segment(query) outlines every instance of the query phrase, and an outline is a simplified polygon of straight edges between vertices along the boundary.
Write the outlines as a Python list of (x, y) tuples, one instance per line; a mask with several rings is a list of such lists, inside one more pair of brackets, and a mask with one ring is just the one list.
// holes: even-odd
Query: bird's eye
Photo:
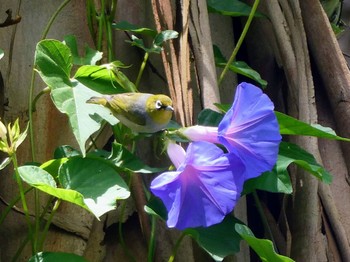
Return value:
[(155, 104), (156, 108), (157, 109), (161, 109), (163, 106), (162, 102), (158, 100), (157, 100)]

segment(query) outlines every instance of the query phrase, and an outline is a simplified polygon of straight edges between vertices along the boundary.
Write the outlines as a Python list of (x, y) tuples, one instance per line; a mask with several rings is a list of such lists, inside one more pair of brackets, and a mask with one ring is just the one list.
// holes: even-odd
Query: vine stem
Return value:
[[(34, 98), (34, 85), (36, 76), (35, 71), (35, 62), (34, 60), (29, 90), (29, 99), (28, 103), (29, 113), (29, 135), (32, 161), (35, 162), (36, 157), (35, 142), (34, 138), (33, 117), (33, 113), (34, 105), (36, 104), (36, 100), (32, 98)], [(32, 228), (30, 224), (29, 214), (27, 206), (25, 201), (22, 183), (17, 170), (18, 166), (17, 159), (14, 154), (13, 162), (16, 163), (16, 178), (19, 188), (23, 207), (27, 221), (29, 229), (30, 238), (33, 240), (33, 233)], [(53, 23), (58, 15), (62, 10), (71, 0), (64, 0), (61, 4), (53, 14), (47, 24), (41, 36), (40, 40), (45, 39)], [(39, 205), (39, 197), (36, 188), (34, 192), (35, 196), (35, 235), (38, 235), (39, 229), (39, 212), (40, 214)], [(37, 244), (37, 239), (35, 236), (35, 242), (34, 244), (32, 240), (32, 248), (33, 253), (36, 252)], [(41, 95), (41, 93), (38, 94)]]
[(252, 193), (254, 200), (256, 204), (257, 209), (262, 221), (263, 226), (268, 238), (272, 241), (275, 248), (277, 251), (276, 246), (276, 245), (269, 225), (263, 210), (263, 208), (261, 204), (260, 200), (256, 191), (255, 189)]
[(61, 202), (61, 200), (59, 199), (57, 199), (51, 212), (49, 218), (48, 218), (43, 231), (40, 241), (38, 245), (39, 250), (41, 250), (43, 249), (43, 245), (47, 234), (51, 223), (54, 216)]
[[(121, 207), (119, 218), (118, 226), (119, 236), (119, 240), (122, 246), (125, 253), (131, 262), (136, 262), (136, 260), (133, 256), (128, 248), (125, 243), (122, 229), (123, 219), (125, 212), (127, 202), (124, 200)], [(128, 186), (130, 188), (132, 181), (132, 173), (129, 173), (129, 177)]]
[(149, 57), (149, 53), (147, 51), (144, 56), (144, 58), (142, 64), (141, 64), (139, 72), (137, 78), (135, 82), (135, 86), (137, 90), (138, 89), (140, 81), (144, 71), (146, 65)]
[[(31, 77), (29, 92), (29, 101), (28, 105), (29, 109), (29, 132), (31, 150), (32, 160), (34, 163), (36, 158), (35, 151), (34, 130), (33, 125), (33, 103), (34, 91), (35, 75), (36, 77), (35, 70), (35, 60), (33, 63), (33, 68), (32, 72)], [(63, 8), (72, 0), (65, 0), (58, 8), (55, 12), (51, 17), (43, 32), (41, 36), (41, 40), (45, 39), (54, 21)]]
[(261, 0), (255, 0), (250, 13), (248, 17), (247, 21), (243, 29), (242, 33), (239, 38), (235, 47), (231, 55), (222, 72), (219, 78), (218, 83), (219, 87), (223, 80), (223, 79), (227, 72), (230, 66), (236, 57), (237, 54), (245, 38), (250, 26), (255, 14), (260, 1)]
[(186, 235), (184, 232), (183, 232), (177, 241), (173, 249), (171, 256), (169, 258), (168, 262), (173, 262), (175, 258), (177, 252), (179, 248), (182, 241)]
[(29, 232), (29, 239), (31, 239), (32, 247), (32, 253), (35, 254), (36, 252), (35, 248), (36, 244), (34, 243), (32, 226), (31, 224), (29, 211), (25, 197), (25, 192), (23, 186), (18, 169), (18, 163), (17, 158), (15, 153), (14, 152), (11, 156), (12, 161), (14, 168), (15, 174), (15, 178), (18, 185), (19, 191), (23, 209), (24, 211), (25, 217), (27, 224)]
[(148, 252), (148, 262), (150, 262), (154, 261), (155, 245), (155, 236), (156, 222), (156, 218), (153, 214), (151, 217), (151, 231), (149, 243)]

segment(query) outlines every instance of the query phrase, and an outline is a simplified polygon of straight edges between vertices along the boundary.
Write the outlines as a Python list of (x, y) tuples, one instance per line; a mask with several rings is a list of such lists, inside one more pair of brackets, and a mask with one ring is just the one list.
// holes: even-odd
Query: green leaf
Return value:
[[(256, 71), (254, 70), (250, 67), (245, 62), (241, 61), (233, 61), (229, 67), (230, 70), (238, 74), (240, 74), (255, 81), (261, 85), (264, 89), (267, 85), (267, 82), (261, 78), (260, 74)], [(218, 47), (214, 45), (214, 54), (216, 66), (224, 68), (226, 66), (227, 62), (226, 58), (223, 55)]]
[(209, 109), (205, 109), (201, 111), (198, 116), (198, 125), (209, 126), (218, 126), (224, 116), (224, 115), (213, 110)]
[(118, 69), (122, 66), (117, 66), (118, 62), (117, 61), (113, 63), (97, 66), (89, 65), (83, 66), (78, 69), (74, 77), (80, 82), (91, 89), (101, 94), (113, 94), (127, 92), (131, 92), (135, 91), (135, 85)]
[(116, 166), (121, 169), (137, 173), (142, 173), (146, 174), (160, 172), (164, 170), (164, 168), (152, 168), (145, 164), (137, 157), (121, 145), (121, 144), (114, 142), (112, 146), (112, 152), (109, 158), (107, 159), (109, 160)]
[(335, 132), (331, 128), (322, 126), (317, 124), (315, 125), (310, 125), (304, 122), (298, 120), (292, 117), (276, 111), (275, 112), (280, 128), (280, 133), (286, 135), (294, 135), (313, 136), (322, 138), (340, 140), (350, 142), (350, 139), (337, 136)]
[(87, 158), (73, 157), (64, 163), (59, 170), (59, 181), (64, 188), (73, 190), (79, 192), (84, 198), (84, 202), (95, 216), (99, 217), (107, 212), (116, 208), (116, 200), (129, 198), (130, 194), (128, 187), (112, 165), (106, 161), (102, 159), (86, 157)]
[(77, 156), (81, 155), (81, 153), (72, 147), (68, 145), (62, 145), (55, 149), (54, 154), (54, 158), (57, 159), (63, 158), (67, 158), (75, 156)]
[(19, 173), (22, 179), (27, 183), (33, 186), (38, 185), (47, 185), (53, 187), (57, 187), (54, 178), (48, 173), (39, 167), (31, 165), (26, 165), (18, 168)]
[(133, 41), (125, 41), (130, 43), (134, 46), (136, 46), (144, 50), (145, 52), (150, 53), (155, 53), (159, 54), (162, 50), (163, 49), (162, 47), (163, 43), (167, 41), (178, 37), (178, 33), (176, 31), (170, 30), (166, 30), (161, 32), (156, 35), (153, 41), (152, 47), (149, 48), (145, 46), (143, 40), (133, 35), (131, 36), (132, 40)]
[(112, 24), (112, 28), (125, 31), (128, 31), (141, 34), (147, 35), (153, 37), (155, 37), (157, 34), (156, 30), (155, 30), (148, 28), (138, 26), (134, 24), (132, 24), (126, 21), (120, 21), (120, 22)]
[(0, 61), (4, 56), (4, 52), (1, 48), (0, 51)]
[(28, 166), (22, 166), (18, 168), (18, 171), (22, 180), (32, 186), (48, 194), (63, 200), (80, 206), (88, 210), (89, 210), (88, 206), (84, 202), (84, 197), (78, 192), (73, 190), (58, 188), (54, 179), (51, 175), (40, 167), (27, 165)]
[(278, 159), (276, 165), (276, 169), (278, 174), (287, 172), (287, 168), (292, 162), (312, 174), (323, 182), (328, 184), (332, 182), (332, 177), (330, 173), (325, 170), (322, 166), (317, 163), (313, 155), (307, 152), (298, 146), (292, 143), (284, 142), (280, 142), (279, 153)]
[(90, 48), (89, 46), (85, 45), (85, 53), (83, 57), (80, 56), (79, 53), (76, 38), (74, 35), (69, 35), (64, 37), (64, 43), (70, 48), (73, 58), (73, 64), (78, 65), (94, 65), (99, 61), (102, 59), (103, 53), (96, 50)]
[[(17, 137), (14, 142), (14, 149), (16, 150), (23, 142), (27, 136), (28, 131), (29, 127), (29, 123), (28, 123), (25, 129), (22, 133), (19, 133)], [(18, 132), (20, 132), (19, 128), (19, 125), (18, 128)], [(17, 122), (18, 118), (16, 121)]]
[(11, 162), (11, 158), (7, 157), (4, 159), (3, 160), (0, 165), (0, 170), (1, 170), (7, 167)]
[(172, 30), (164, 30), (166, 31), (162, 31), (156, 35), (153, 42), (155, 46), (162, 47), (163, 43), (169, 40), (177, 38), (179, 34), (176, 31)]
[(167, 220), (167, 211), (165, 206), (161, 199), (151, 195), (151, 197), (148, 202), (147, 205), (145, 205), (144, 209), (146, 213), (150, 215), (154, 215), (165, 221)]
[(242, 194), (247, 194), (252, 192), (257, 189), (266, 191), (274, 193), (278, 193), (291, 194), (293, 190), (290, 178), (287, 170), (280, 170), (277, 173), (276, 165), (273, 170), (269, 172), (265, 172), (261, 175), (255, 178), (247, 180), (244, 184), (244, 189)]
[(85, 155), (85, 144), (88, 138), (101, 127), (101, 124), (104, 119), (112, 125), (116, 125), (119, 121), (111, 114), (110, 110), (100, 105), (91, 104), (85, 103), (88, 99), (94, 96), (99, 96), (100, 94), (86, 87), (75, 80), (72, 84), (73, 87), (69, 86), (54, 89), (51, 93), (51, 97), (54, 103), (60, 112), (67, 114), (69, 118), (69, 121), (80, 148), (83, 155)]
[(68, 158), (60, 158), (58, 159), (52, 159), (40, 165), (40, 169), (41, 168), (47, 172), (56, 180), (58, 180), (58, 177), (59, 169), (64, 162), (68, 161)]
[[(236, 0), (235, 1), (231, 0), (207, 0), (208, 11), (214, 13), (218, 13), (223, 15), (232, 16), (249, 16), (249, 15), (251, 11), (251, 7), (248, 5), (240, 1)], [(258, 12), (254, 15), (257, 17), (263, 17), (265, 16)]]
[(200, 247), (210, 254), (216, 261), (222, 261), (226, 256), (239, 252), (241, 238), (235, 230), (235, 225), (240, 224), (240, 221), (228, 215), (221, 223), (205, 228), (194, 228), (186, 229), (184, 232), (194, 238)]
[(226, 104), (214, 103), (214, 104), (218, 109), (224, 113), (225, 113), (231, 108), (232, 104)]
[(55, 262), (59, 261), (70, 262), (88, 262), (85, 258), (72, 253), (54, 252), (39, 252), (29, 259), (29, 262)]
[(262, 261), (267, 262), (290, 262), (295, 261), (287, 257), (277, 254), (274, 249), (273, 245), (271, 241), (266, 239), (262, 239), (256, 238), (250, 229), (246, 226), (242, 224), (236, 223), (235, 228), (236, 232), (246, 241), (251, 248), (255, 251)]
[(161, 47), (154, 45), (153, 46), (149, 48), (145, 46), (143, 39), (139, 38), (134, 35), (131, 36), (132, 41), (128, 41), (128, 40), (125, 42), (131, 43), (132, 46), (135, 46), (143, 50), (147, 53), (160, 53), (162, 49)]
[(43, 40), (38, 43), (36, 47), (35, 58), (35, 63), (38, 69), (39, 74), (43, 80), (50, 88), (54, 89), (62, 87), (71, 86), (70, 75), (71, 70), (72, 66), (72, 58), (70, 50), (67, 46), (60, 42), (56, 40)]

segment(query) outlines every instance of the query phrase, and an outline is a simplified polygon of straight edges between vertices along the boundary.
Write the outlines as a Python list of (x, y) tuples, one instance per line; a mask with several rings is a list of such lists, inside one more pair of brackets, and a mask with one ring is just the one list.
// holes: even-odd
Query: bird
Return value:
[(155, 133), (165, 128), (171, 119), (174, 110), (172, 106), (172, 102), (171, 98), (165, 95), (161, 94), (135, 93), (120, 93), (122, 94), (105, 95), (98, 97), (92, 97), (85, 102), (92, 104), (98, 104), (109, 108), (115, 117), (123, 124), (128, 127), (133, 131), (139, 133)]

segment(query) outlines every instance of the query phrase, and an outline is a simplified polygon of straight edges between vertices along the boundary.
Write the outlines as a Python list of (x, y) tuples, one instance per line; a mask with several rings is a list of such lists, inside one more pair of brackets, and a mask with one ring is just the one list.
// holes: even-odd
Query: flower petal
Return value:
[(229, 151), (237, 154), (246, 165), (246, 177), (249, 178), (255, 177), (266, 171), (271, 170), (276, 162), (281, 136), (279, 132), (279, 126), (274, 111), (274, 106), (271, 100), (257, 87), (251, 84), (245, 83), (241, 83), (237, 88), (234, 102), (231, 108), (226, 114), (219, 126), (219, 139), (226, 147)]
[(197, 126), (192, 126), (184, 128), (181, 129), (181, 133), (186, 136), (186, 137), (192, 141), (205, 141), (213, 143), (219, 143), (218, 136), (218, 129), (217, 127), (203, 126), (195, 125)]
[(153, 180), (151, 184), (151, 191), (157, 196), (161, 198), (168, 211), (168, 218), (167, 223), (168, 227), (175, 227), (179, 229), (184, 229), (190, 227), (207, 227), (221, 222), (227, 214), (231, 212), (240, 196), (245, 178), (244, 177), (244, 166), (240, 159), (234, 154), (224, 154), (223, 151), (213, 144), (206, 142), (195, 142), (190, 144), (187, 150), (186, 160), (182, 171), (168, 172), (162, 174)]
[(176, 168), (178, 169), (181, 164), (185, 161), (185, 157), (186, 153), (182, 146), (175, 144), (177, 143), (170, 142), (167, 147), (167, 153), (170, 159)]

